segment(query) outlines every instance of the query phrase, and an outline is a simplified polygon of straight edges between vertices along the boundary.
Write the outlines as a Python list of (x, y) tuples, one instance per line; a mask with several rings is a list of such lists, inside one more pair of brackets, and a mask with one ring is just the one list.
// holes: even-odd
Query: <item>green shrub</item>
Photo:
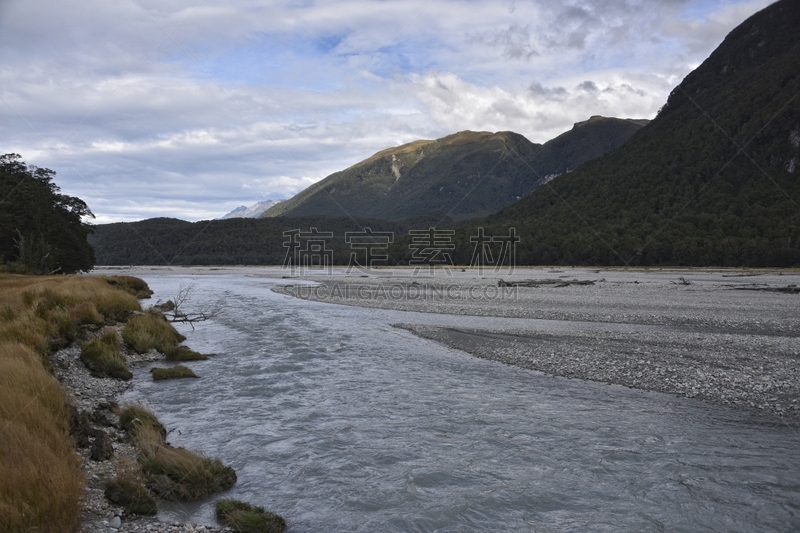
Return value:
[(149, 428), (154, 430), (162, 439), (166, 438), (166, 429), (160, 422), (154, 414), (145, 408), (137, 405), (132, 405), (124, 408), (120, 411), (120, 424), (122, 428), (134, 437), (144, 428)]
[(165, 368), (155, 368), (151, 369), (152, 378), (154, 381), (184, 378), (198, 378), (198, 376), (188, 367), (181, 365), (176, 365), (176, 366)]
[(81, 360), (86, 366), (94, 377), (109, 377), (126, 380), (132, 379), (132, 374), (128, 369), (124, 356), (120, 352), (120, 343), (116, 331), (108, 327), (99, 338), (93, 339), (84, 344), (81, 351)]
[(215, 507), (217, 518), (227, 526), (232, 528), (237, 533), (282, 533), (286, 527), (285, 519), (276, 514), (265, 511), (262, 507), (254, 506), (248, 503), (230, 499), (224, 499), (216, 502)]

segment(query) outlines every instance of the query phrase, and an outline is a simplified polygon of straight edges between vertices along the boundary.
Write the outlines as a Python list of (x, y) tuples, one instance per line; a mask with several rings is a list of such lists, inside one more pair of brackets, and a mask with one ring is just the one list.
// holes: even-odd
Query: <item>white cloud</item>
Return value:
[(306, 2), (250, 0), (234, 3), (215, 0), (3, 0), (0, 11), (0, 152), (18, 151), (29, 163), (56, 169), (63, 192), (84, 197), (101, 222), (170, 215), (191, 219), (214, 218), (236, 206), (270, 198), (283, 198), (386, 147), (422, 138), (436, 138), (461, 130), (513, 130), (541, 143), (593, 115), (652, 117), (676, 83), (709, 54), (732, 28), (769, 1), (765, 0), (666, 0), (656, 3), (643, 0), (573, 0), (563, 3), (537, 1), (397, 0), (310, 0)]

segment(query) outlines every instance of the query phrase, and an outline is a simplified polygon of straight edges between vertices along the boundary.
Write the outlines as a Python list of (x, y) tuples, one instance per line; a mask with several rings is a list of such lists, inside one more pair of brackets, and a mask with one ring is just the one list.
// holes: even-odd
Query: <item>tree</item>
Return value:
[(55, 172), (49, 169), (26, 165), (18, 154), (0, 155), (0, 264), (7, 264), (14, 271), (42, 274), (57, 273), (72, 273), (92, 269), (95, 261), (94, 251), (87, 241), (87, 237), (92, 231), (92, 227), (83, 221), (85, 217), (95, 218), (82, 199), (61, 194), (60, 189), (54, 182)]

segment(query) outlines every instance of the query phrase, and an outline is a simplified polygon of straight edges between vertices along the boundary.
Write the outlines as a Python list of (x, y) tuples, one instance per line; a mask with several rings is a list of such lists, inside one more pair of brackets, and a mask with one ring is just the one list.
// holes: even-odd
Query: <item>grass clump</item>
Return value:
[(86, 366), (94, 377), (110, 377), (123, 380), (128, 380), (132, 378), (132, 373), (128, 370), (126, 360), (120, 352), (120, 342), (116, 331), (112, 328), (106, 328), (100, 337), (91, 340), (84, 344), (81, 350), (81, 360)]
[(155, 381), (184, 378), (198, 378), (198, 376), (188, 367), (181, 365), (177, 365), (169, 368), (155, 368), (151, 369), (152, 378)]
[(152, 429), (159, 435), (161, 440), (166, 439), (166, 429), (152, 412), (141, 406), (135, 405), (131, 405), (122, 409), (119, 414), (121, 427), (131, 435), (136, 440), (139, 431), (143, 428), (148, 431)]
[(192, 350), (185, 346), (174, 346), (164, 352), (167, 360), (174, 361), (191, 361), (204, 360), (209, 359), (207, 355)]
[(187, 338), (182, 335), (158, 313), (149, 312), (137, 316), (128, 321), (122, 333), (123, 340), (139, 353), (144, 353), (154, 348), (165, 355), (167, 360), (176, 361), (206, 360), (207, 356), (179, 344)]
[[(122, 410), (121, 421), (124, 427), (131, 427), (133, 439), (140, 452), (139, 462), (145, 475), (147, 488), (159, 497), (169, 500), (194, 501), (207, 498), (210, 494), (231, 488), (236, 482), (236, 474), (233, 468), (225, 465), (218, 459), (208, 458), (182, 448), (174, 448), (165, 442), (163, 427), (153, 414), (141, 407), (133, 407)], [(138, 423), (131, 419), (131, 414), (125, 416), (128, 409), (136, 409)]]
[(63, 390), (55, 378), (45, 369), (39, 355), (30, 348), (17, 343), (0, 343), (0, 531), (7, 532), (37, 531), (41, 533), (75, 532), (79, 530), (84, 481), (78, 458), (74, 451), (74, 442), (69, 434), (69, 410)]
[(276, 514), (266, 511), (262, 507), (254, 506), (248, 503), (231, 499), (223, 499), (215, 503), (216, 516), (222, 523), (231, 528), (237, 533), (282, 533), (286, 527), (285, 519)]
[(127, 514), (155, 515), (157, 511), (157, 503), (145, 486), (141, 470), (138, 466), (123, 458), (118, 461), (116, 467), (116, 478), (106, 483), (105, 495), (108, 500), (123, 507)]
[(175, 347), (186, 338), (182, 335), (170, 324), (159, 315), (152, 313), (145, 313), (134, 317), (128, 321), (122, 332), (123, 340), (139, 353), (144, 353), (154, 348), (163, 353), (169, 349)]
[(134, 296), (138, 299), (144, 299), (152, 297), (153, 292), (145, 281), (139, 278), (128, 276), (112, 276), (103, 278), (108, 284), (120, 289)]

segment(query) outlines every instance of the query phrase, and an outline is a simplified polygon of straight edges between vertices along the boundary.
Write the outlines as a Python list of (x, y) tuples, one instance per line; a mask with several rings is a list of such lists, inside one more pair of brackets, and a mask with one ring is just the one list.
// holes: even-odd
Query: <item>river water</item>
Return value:
[[(221, 458), (237, 470), (239, 482), (225, 495), (257, 504), (285, 516), (291, 533), (311, 532), (768, 531), (800, 530), (800, 436), (797, 430), (690, 399), (589, 382), (553, 377), (471, 357), (391, 326), (398, 323), (437, 324), (484, 327), (493, 319), (356, 308), (292, 299), (269, 290), (281, 280), (227, 275), (143, 275), (156, 293), (152, 300), (173, 298), (181, 285), (194, 284), (192, 304), (225, 298), (225, 314), (198, 325), (196, 332), (182, 327), (191, 348), (215, 355), (208, 361), (189, 363), (201, 379), (152, 383), (147, 367), (136, 369), (135, 385), (124, 400), (148, 404), (169, 429), (169, 442)], [(169, 506), (161, 518), (213, 523), (213, 501)]]

